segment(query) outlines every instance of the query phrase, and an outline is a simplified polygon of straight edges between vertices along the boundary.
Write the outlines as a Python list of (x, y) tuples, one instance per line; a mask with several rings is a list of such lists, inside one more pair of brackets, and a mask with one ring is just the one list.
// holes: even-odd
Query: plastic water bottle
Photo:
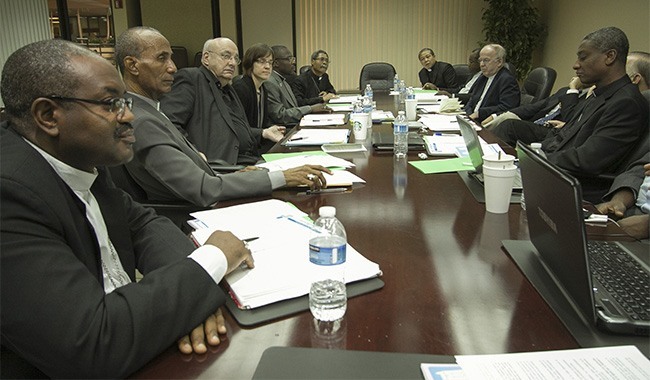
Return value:
[(393, 86), (393, 91), (399, 92), (399, 88), (400, 80), (398, 74), (396, 73), (394, 77)]
[(370, 99), (370, 100), (372, 104), (373, 98), (373, 90), (370, 84), (371, 83), (368, 83), (365, 88), (364, 95)]
[(319, 216), (314, 225), (319, 231), (309, 242), (309, 259), (316, 267), (315, 276), (310, 288), (309, 299), (309, 304), (312, 315), (318, 320), (325, 321), (334, 321), (343, 317), (347, 307), (347, 298), (343, 264), (346, 260), (346, 249), (347, 241), (345, 229), (339, 220), (335, 217), (336, 213), (335, 207), (325, 206), (319, 208)]
[(372, 112), (373, 106), (372, 100), (372, 96), (368, 97), (370, 96), (364, 95), (361, 101), (362, 107), (363, 112), (369, 114)]
[(406, 99), (415, 99), (415, 94), (414, 90), (412, 86), (409, 86), (406, 91)]
[[(542, 157), (546, 158), (546, 156), (543, 150), (542, 149), (542, 144), (538, 142), (534, 143), (530, 144), (531, 149)], [(526, 210), (526, 206), (525, 202), (524, 191), (523, 186), (522, 188), (520, 200), (521, 209)]]
[(400, 80), (399, 87), (399, 102), (400, 104), (404, 104), (404, 100), (406, 99), (406, 93), (407, 89), (404, 80)]
[(394, 156), (397, 158), (402, 158), (406, 157), (408, 150), (408, 125), (404, 111), (399, 111), (398, 115), (395, 119), (393, 124), (394, 130)]

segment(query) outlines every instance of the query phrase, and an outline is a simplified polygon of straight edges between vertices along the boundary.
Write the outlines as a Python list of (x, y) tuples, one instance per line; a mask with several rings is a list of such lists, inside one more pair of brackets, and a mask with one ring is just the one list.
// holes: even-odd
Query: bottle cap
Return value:
[(336, 208), (332, 206), (323, 206), (319, 208), (319, 215), (322, 217), (334, 217), (336, 214)]
[(543, 145), (539, 142), (533, 142), (535, 143), (531, 143), (530, 146), (533, 149), (540, 149), (542, 146)]

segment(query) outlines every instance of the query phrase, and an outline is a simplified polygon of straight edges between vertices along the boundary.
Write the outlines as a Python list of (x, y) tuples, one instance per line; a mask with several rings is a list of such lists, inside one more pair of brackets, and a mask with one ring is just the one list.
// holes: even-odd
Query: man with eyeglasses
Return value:
[[(171, 47), (167, 39), (155, 29), (146, 27), (136, 27), (126, 31), (116, 40), (116, 57), (129, 93), (133, 96), (135, 119), (133, 123), (137, 140), (134, 145), (135, 159), (125, 165), (129, 174), (144, 191), (149, 201), (174, 202), (182, 201), (201, 206), (208, 206), (222, 200), (268, 195), (275, 189), (286, 185), (293, 187), (302, 185), (317, 188), (326, 185), (322, 171), (330, 172), (321, 166), (307, 165), (283, 171), (271, 172), (249, 168), (235, 173), (221, 174), (215, 173), (204, 157), (182, 134), (159, 108), (159, 99), (171, 89), (176, 67), (171, 59)], [(194, 68), (203, 79), (203, 68)], [(198, 103), (209, 99), (197, 99)]]
[(262, 138), (277, 142), (284, 136), (282, 131), (276, 126), (260, 129), (249, 125), (244, 109), (231, 84), (240, 61), (238, 49), (235, 43), (226, 37), (207, 40), (204, 44), (201, 67), (189, 67), (180, 70), (175, 74), (171, 92), (160, 98), (161, 109), (166, 115), (207, 158), (210, 162), (217, 162), (228, 165), (253, 165), (261, 159), (259, 148)]
[(291, 82), (297, 78), (296, 73), (295, 58), (286, 46), (280, 45), (276, 45), (271, 47), (274, 57), (273, 71), (268, 80), (264, 82), (263, 86), (267, 93), (267, 104), (270, 121), (274, 123), (290, 126), (296, 125), (304, 115), (311, 113), (326, 112), (330, 111), (323, 102), (315, 104), (299, 106), (296, 98), (291, 87)]
[[(244, 262), (253, 265), (250, 253), (243, 243), (229, 232), (215, 232), (203, 247), (196, 249), (187, 237), (167, 219), (136, 203), (125, 193), (114, 186), (104, 166), (121, 164), (133, 158), (134, 133), (130, 99), (125, 97), (125, 87), (113, 65), (93, 52), (66, 40), (45, 40), (28, 45), (14, 52), (4, 64), (0, 88), (8, 119), (0, 128), (2, 159), (0, 163), (0, 268), (1, 294), (0, 317), (2, 350), (1, 371), (3, 377), (120, 378), (130, 375), (187, 333), (192, 333), (177, 342), (182, 352), (205, 353), (207, 344), (219, 344), (219, 334), (225, 333), (223, 318), (218, 309), (225, 301), (225, 295), (218, 285), (221, 278)], [(154, 81), (151, 72), (139, 67), (139, 74)], [(140, 282), (135, 281), (136, 268), (145, 276)]]
[(505, 66), (505, 61), (506, 51), (501, 45), (495, 44), (489, 44), (480, 49), (479, 60), (480, 68), (482, 76), (477, 79), (470, 91), (472, 94), (464, 109), (472, 120), (481, 122), (489, 116), (494, 114), (498, 114), (519, 106), (520, 102), (520, 90), (516, 79)]
[(325, 103), (336, 96), (336, 91), (330, 81), (327, 72), (330, 62), (328, 54), (322, 50), (318, 50), (311, 54), (311, 65), (310, 69), (299, 75), (292, 85), (293, 91), (297, 99), (299, 106), (310, 105), (321, 103)]

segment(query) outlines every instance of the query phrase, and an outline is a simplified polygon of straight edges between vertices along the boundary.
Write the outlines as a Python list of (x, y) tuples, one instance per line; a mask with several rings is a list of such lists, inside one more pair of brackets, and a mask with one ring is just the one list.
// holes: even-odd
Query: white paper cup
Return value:
[(415, 120), (417, 115), (416, 111), (417, 105), (417, 99), (405, 99), (405, 101), (406, 117), (408, 121), (413, 121)]
[(500, 214), (508, 212), (513, 185), (518, 169), (514, 166), (505, 168), (501, 167), (491, 167), (484, 164), (483, 171), (485, 197), (486, 211)]
[(350, 113), (350, 122), (353, 133), (356, 141), (363, 140), (367, 139), (367, 134), (368, 128), (367, 126), (368, 114), (362, 113)]
[(483, 155), (483, 167), (504, 168), (510, 168), (515, 167), (514, 163), (515, 157), (511, 155), (505, 154), (497, 155), (499, 154), (494, 154), (490, 155)]

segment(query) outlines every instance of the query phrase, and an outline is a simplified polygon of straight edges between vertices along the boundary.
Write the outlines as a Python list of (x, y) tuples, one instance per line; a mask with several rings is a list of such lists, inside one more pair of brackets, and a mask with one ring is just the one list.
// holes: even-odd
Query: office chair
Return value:
[(517, 78), (517, 74), (516, 69), (511, 63), (507, 62), (505, 62), (504, 64), (504, 68), (505, 66), (515, 78)]
[(304, 65), (299, 68), (299, 75), (302, 74), (310, 69), (312, 67), (309, 65)]
[(202, 51), (200, 51), (196, 53), (194, 57), (194, 67), (198, 67), (202, 66), (201, 62), (202, 56)]
[(547, 98), (550, 94), (556, 79), (556, 71), (549, 67), (537, 67), (530, 71), (523, 83), (521, 91), (521, 104), (523, 105), (535, 102)]
[(364, 65), (361, 69), (359, 83), (359, 90), (363, 91), (367, 84), (370, 84), (374, 91), (388, 91), (393, 87), (393, 83), (396, 71), (392, 64), (383, 62), (372, 62)]
[(185, 47), (181, 46), (171, 46), (172, 52), (172, 59), (178, 69), (184, 68), (188, 66), (188, 57), (187, 50)]
[(468, 64), (454, 64), (452, 66), (455, 72), (457, 81), (456, 82), (459, 86), (464, 86), (472, 75), (469, 70)]
[(185, 230), (185, 222), (190, 219), (190, 213), (207, 209), (209, 207), (203, 207), (184, 202), (173, 203), (175, 202), (163, 203), (148, 201), (146, 193), (137, 183), (132, 177), (123, 164), (118, 166), (109, 167), (108, 170), (113, 181), (117, 187), (123, 190), (131, 196), (133, 200), (141, 204), (146, 207), (150, 207), (154, 209), (158, 215), (164, 216), (171, 220), (178, 227)]

